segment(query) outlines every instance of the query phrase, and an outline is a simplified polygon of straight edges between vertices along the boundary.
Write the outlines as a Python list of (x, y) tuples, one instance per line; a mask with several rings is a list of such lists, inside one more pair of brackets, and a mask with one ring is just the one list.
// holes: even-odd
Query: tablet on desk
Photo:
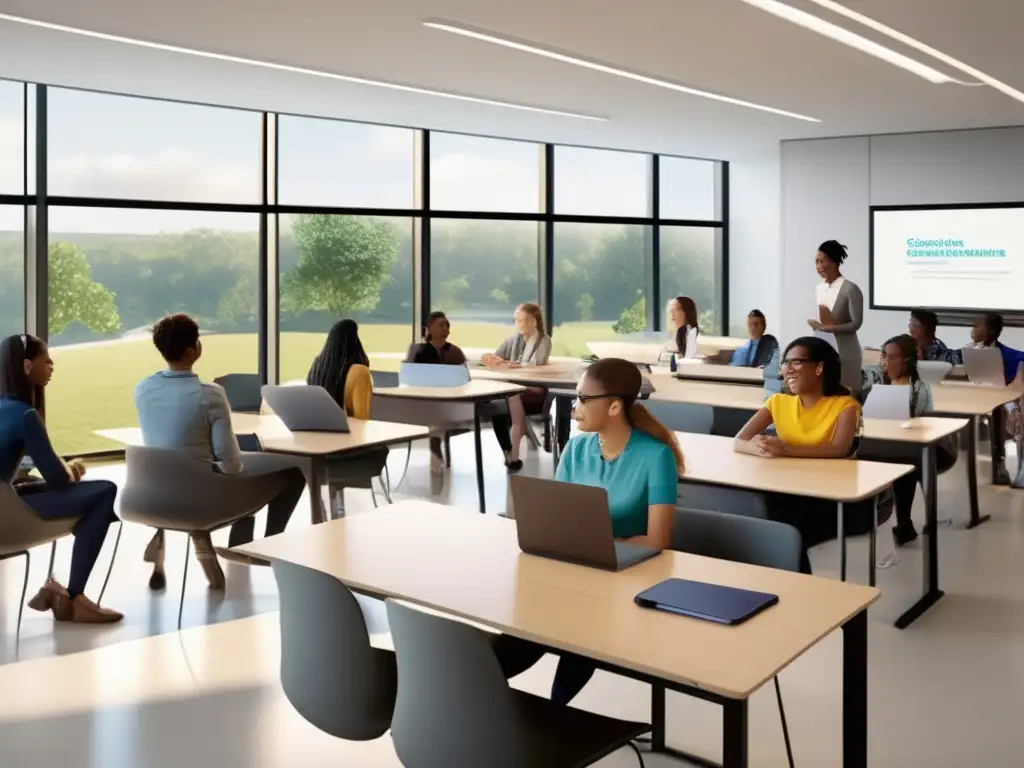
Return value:
[(728, 625), (739, 625), (779, 601), (776, 595), (707, 583), (674, 578), (662, 582), (637, 595), (634, 600), (639, 606)]

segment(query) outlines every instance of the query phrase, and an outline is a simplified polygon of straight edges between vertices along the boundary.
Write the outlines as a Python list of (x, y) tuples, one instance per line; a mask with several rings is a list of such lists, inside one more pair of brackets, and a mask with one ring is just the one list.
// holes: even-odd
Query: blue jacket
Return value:
[(70, 482), (65, 465), (53, 449), (40, 414), (35, 409), (23, 402), (12, 397), (2, 397), (0, 401), (0, 479), (9, 483), (13, 481), (25, 455), (29, 456), (51, 489), (66, 487)]

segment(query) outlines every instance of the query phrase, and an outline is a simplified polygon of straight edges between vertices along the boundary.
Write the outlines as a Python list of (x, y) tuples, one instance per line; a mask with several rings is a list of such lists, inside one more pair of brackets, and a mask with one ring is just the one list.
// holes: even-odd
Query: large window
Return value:
[(282, 382), (305, 378), (311, 363), (324, 344), (327, 332), (336, 321), (350, 317), (359, 323), (359, 335), (375, 369), (396, 371), (408, 348), (414, 334), (412, 255), (413, 219), (358, 216), (339, 214), (282, 215), (280, 240), (281, 304), (280, 321), (281, 341), (280, 377)]
[(699, 314), (699, 323), (701, 332), (714, 335), (720, 333), (722, 320), (718, 303), (721, 269), (719, 254), (720, 229), (707, 227), (662, 226), (660, 230), (660, 246), (661, 250), (660, 271), (661, 282), (660, 293), (664, 304), (672, 297), (683, 295), (694, 298)]
[(77, 196), (212, 203), (253, 204), (260, 202), (260, 113), (53, 88), (48, 91), (49, 194), (53, 196)]
[(278, 199), (281, 204), (328, 207), (411, 208), (414, 202), (414, 166), (415, 132), (407, 129), (322, 119), (281, 116), (278, 122), (279, 138), (279, 154)]
[(563, 224), (555, 226), (554, 330), (553, 335), (554, 354), (576, 356), (589, 354), (586, 342), (613, 339), (618, 335), (642, 331), (646, 329), (646, 298), (643, 291), (645, 254), (649, 248), (651, 228), (641, 225)]
[(0, 80), (0, 194), (24, 194), (24, 164), (25, 160), (24, 141), (24, 84), (4, 80)]
[(23, 233), (24, 219), (24, 209), (20, 206), (0, 205), (0, 338), (24, 331), (24, 237)]
[(555, 213), (571, 215), (629, 217), (645, 217), (649, 215), (649, 156), (636, 153), (558, 146), (554, 152), (555, 198)]
[(48, 392), (48, 428), (58, 451), (67, 454), (119, 447), (95, 435), (93, 430), (137, 424), (132, 391), (139, 380), (165, 366), (150, 341), (152, 323), (167, 313), (186, 312), (198, 320), (203, 336), (203, 354), (196, 371), (207, 381), (226, 373), (258, 371), (258, 218), (255, 214), (51, 207), (49, 257), (49, 331), (56, 371)]
[(492, 351), (514, 331), (512, 318), (515, 307), (522, 302), (538, 302), (538, 223), (521, 221), (436, 220), (432, 222), (431, 295), (433, 309), (445, 311), (452, 323), (452, 342), (464, 348), (478, 348)]
[(432, 132), (430, 141), (431, 153), (431, 207), (436, 210), (536, 213), (540, 211), (540, 146), (529, 143)]
[(716, 193), (716, 171), (718, 163), (711, 161), (665, 156), (661, 156), (659, 166), (660, 188), (660, 217), (666, 219), (717, 220), (720, 216), (719, 205)]

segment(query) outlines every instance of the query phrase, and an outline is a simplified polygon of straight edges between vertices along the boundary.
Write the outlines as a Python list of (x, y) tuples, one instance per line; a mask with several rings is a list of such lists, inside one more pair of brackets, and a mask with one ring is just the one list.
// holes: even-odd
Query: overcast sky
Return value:
[[(49, 89), (49, 194), (245, 204), (259, 201), (259, 114), (53, 88)], [(280, 125), (280, 203), (402, 208), (413, 207), (413, 132), (407, 129), (281, 116)], [(539, 145), (433, 133), (432, 138), (432, 207), (436, 209), (534, 212), (538, 210)], [(556, 149), (556, 212), (571, 214), (646, 216), (646, 159), (644, 155), (561, 147)], [(50, 208), (50, 228), (55, 232), (152, 233), (182, 231), (199, 227), (255, 231), (255, 216), (243, 214)], [(680, 218), (714, 218), (714, 163), (667, 158), (662, 161), (662, 216)], [(0, 193), (21, 193), (23, 146), (21, 85), (0, 80)], [(21, 209), (0, 205), (0, 230), (21, 229)]]

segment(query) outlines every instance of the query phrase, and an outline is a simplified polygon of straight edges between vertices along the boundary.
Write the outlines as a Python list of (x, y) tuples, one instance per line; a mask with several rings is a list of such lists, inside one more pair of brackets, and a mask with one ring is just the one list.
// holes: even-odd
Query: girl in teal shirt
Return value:
[[(636, 366), (624, 360), (610, 358), (597, 361), (587, 369), (580, 382), (573, 414), (581, 433), (568, 442), (556, 474), (556, 480), (606, 488), (614, 536), (619, 539), (664, 550), (670, 546), (678, 480), (684, 469), (683, 455), (674, 435), (636, 401), (642, 384), (642, 377)], [(552, 686), (552, 702), (567, 705), (589, 681), (596, 667), (591, 660), (569, 654), (562, 654)], [(503, 634), (495, 639), (495, 652), (507, 677), (513, 677), (533, 665), (544, 654), (544, 648)]]

